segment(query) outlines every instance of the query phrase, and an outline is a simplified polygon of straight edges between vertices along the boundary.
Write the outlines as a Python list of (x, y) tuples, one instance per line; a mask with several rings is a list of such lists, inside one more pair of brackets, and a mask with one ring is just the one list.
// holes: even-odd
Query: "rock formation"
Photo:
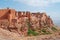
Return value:
[(16, 34), (16, 32), (22, 35), (27, 35), (28, 29), (34, 30), (37, 31), (35, 30), (40, 30), (44, 27), (52, 27), (54, 25), (52, 19), (45, 14), (47, 13), (42, 13), (38, 12), (36, 13), (32, 13), (28, 11), (26, 12), (22, 11), (18, 11), (18, 12), (13, 9), (0, 9), (0, 28), (2, 28), (8, 30), (12, 32), (15, 32)]

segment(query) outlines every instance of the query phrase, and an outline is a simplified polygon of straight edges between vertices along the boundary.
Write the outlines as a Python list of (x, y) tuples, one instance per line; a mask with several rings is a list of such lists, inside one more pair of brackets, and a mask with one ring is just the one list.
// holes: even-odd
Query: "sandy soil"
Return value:
[(56, 33), (48, 35), (43, 35), (37, 36), (25, 37), (19, 37), (21, 36), (16, 33), (10, 32), (6, 30), (4, 30), (0, 28), (0, 40), (60, 40), (60, 33)]

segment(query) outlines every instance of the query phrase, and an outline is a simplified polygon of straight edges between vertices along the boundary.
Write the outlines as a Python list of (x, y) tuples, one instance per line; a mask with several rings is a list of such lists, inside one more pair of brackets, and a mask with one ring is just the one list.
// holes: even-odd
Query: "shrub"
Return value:
[(34, 31), (30, 29), (28, 31), (28, 35), (33, 34), (31, 35), (35, 36), (39, 34)]
[(56, 31), (58, 30), (54, 27), (50, 28), (54, 31)]
[(50, 32), (45, 29), (40, 30), (44, 33), (41, 34), (52, 34)]

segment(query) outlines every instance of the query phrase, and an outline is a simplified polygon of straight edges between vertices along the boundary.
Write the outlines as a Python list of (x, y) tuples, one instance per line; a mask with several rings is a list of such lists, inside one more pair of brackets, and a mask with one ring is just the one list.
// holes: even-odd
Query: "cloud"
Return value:
[(49, 6), (49, 4), (60, 2), (60, 0), (13, 0), (15, 1), (23, 3), (30, 6), (38, 7), (42, 7)]
[(48, 0), (53, 3), (57, 3), (60, 2), (60, 0)]

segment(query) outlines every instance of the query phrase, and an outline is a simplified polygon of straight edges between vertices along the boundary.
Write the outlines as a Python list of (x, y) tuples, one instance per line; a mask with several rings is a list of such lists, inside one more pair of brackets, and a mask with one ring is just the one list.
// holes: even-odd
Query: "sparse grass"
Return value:
[(29, 37), (30, 35), (34, 36), (38, 35), (38, 33), (30, 29), (31, 25), (29, 21), (30, 20), (25, 21), (27, 22), (28, 28), (28, 33)]
[(30, 29), (28, 31), (28, 35), (30, 35), (37, 36), (38, 34), (38, 33)]
[[(38, 33), (30, 29), (31, 25), (29, 21), (30, 20), (27, 20), (28, 30), (28, 35), (36, 36), (40, 34), (41, 35), (52, 34), (50, 30), (49, 31), (48, 26), (45, 27), (38, 32)], [(53, 32), (57, 31), (58, 30), (54, 27), (50, 28)]]
[(50, 28), (54, 31), (56, 31), (58, 30), (54, 27)]
[(41, 30), (42, 34), (50, 34), (52, 33), (46, 30), (47, 29), (43, 29)]

